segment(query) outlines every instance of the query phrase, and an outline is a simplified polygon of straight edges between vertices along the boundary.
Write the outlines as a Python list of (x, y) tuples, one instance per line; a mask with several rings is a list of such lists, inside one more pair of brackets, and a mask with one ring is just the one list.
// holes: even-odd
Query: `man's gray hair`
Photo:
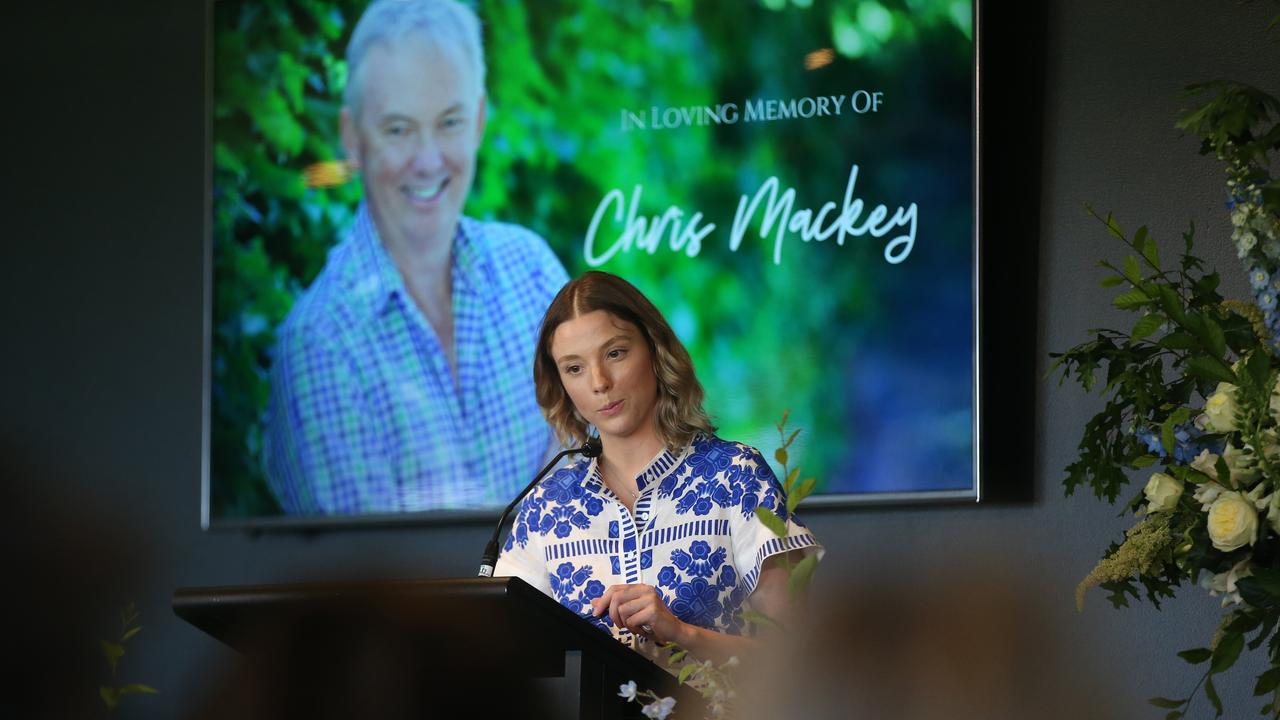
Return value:
[(344, 103), (354, 111), (358, 110), (362, 97), (360, 69), (370, 50), (374, 45), (391, 42), (413, 33), (422, 33), (438, 47), (453, 43), (461, 50), (474, 71), (478, 91), (484, 88), (485, 66), (479, 19), (470, 7), (455, 0), (374, 0), (363, 13), (356, 25), (347, 48), (347, 84), (344, 91)]

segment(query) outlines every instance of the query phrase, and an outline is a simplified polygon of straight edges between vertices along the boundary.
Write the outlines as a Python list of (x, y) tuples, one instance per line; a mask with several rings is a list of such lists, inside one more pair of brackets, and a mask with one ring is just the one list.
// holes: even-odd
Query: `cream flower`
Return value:
[(1237, 430), (1236, 415), (1238, 409), (1235, 396), (1236, 392), (1236, 386), (1230, 383), (1220, 382), (1214, 392), (1206, 399), (1204, 414), (1197, 419), (1199, 425), (1210, 432), (1223, 433)]
[(1201, 579), (1201, 586), (1208, 590), (1211, 596), (1224, 595), (1222, 602), (1223, 607), (1233, 604), (1240, 604), (1242, 600), (1237, 588), (1237, 581), (1252, 574), (1251, 554), (1240, 561), (1227, 571), (1210, 576), (1206, 576)]
[(1268, 522), (1269, 526), (1280, 536), (1280, 491), (1276, 491), (1260, 501), (1266, 509)]
[(1250, 485), (1258, 479), (1259, 471), (1251, 448), (1247, 446), (1242, 449), (1228, 443), (1224, 448), (1222, 457), (1227, 463), (1232, 483), (1238, 487), (1242, 485)]
[[(1228, 480), (1233, 488), (1249, 484), (1257, 479), (1258, 473), (1251, 451), (1238, 449), (1231, 444), (1227, 444), (1221, 457), (1226, 462), (1229, 476)], [(1215, 480), (1219, 480), (1217, 465), (1220, 456), (1212, 453), (1207, 450), (1202, 450), (1198, 456), (1190, 462), (1190, 466)]]
[(1224, 487), (1215, 482), (1207, 482), (1198, 486), (1193, 495), (1194, 499), (1201, 504), (1201, 510), (1207, 512), (1210, 507), (1220, 494), (1226, 491)]
[(1148, 502), (1147, 509), (1149, 513), (1169, 511), (1175, 508), (1184, 491), (1183, 483), (1176, 479), (1164, 473), (1153, 473), (1144, 488), (1144, 493)]
[(1258, 518), (1253, 499), (1234, 491), (1227, 491), (1219, 494), (1210, 506), (1208, 512), (1207, 531), (1214, 547), (1222, 552), (1229, 552), (1256, 542), (1258, 526)]

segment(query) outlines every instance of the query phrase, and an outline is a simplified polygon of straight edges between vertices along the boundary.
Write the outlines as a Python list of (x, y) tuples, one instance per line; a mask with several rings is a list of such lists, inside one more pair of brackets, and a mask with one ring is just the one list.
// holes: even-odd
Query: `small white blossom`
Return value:
[(655, 720), (664, 720), (670, 715), (676, 704), (676, 700), (672, 697), (665, 697), (647, 704), (642, 707), (642, 713), (648, 718)]
[(635, 681), (630, 681), (619, 686), (620, 690), (619, 691), (618, 696), (624, 698), (629, 701), (634, 701), (637, 694), (637, 686)]

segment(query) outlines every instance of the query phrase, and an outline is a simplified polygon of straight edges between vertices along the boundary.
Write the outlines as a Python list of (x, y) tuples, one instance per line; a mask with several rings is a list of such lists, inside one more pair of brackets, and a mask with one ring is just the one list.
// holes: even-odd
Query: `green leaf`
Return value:
[(688, 654), (688, 650), (681, 650), (672, 654), (667, 660), (668, 666), (673, 665), (683, 660)]
[(1160, 459), (1156, 456), (1152, 455), (1145, 455), (1137, 458), (1130, 463), (1131, 467), (1135, 469), (1140, 469), (1148, 467), (1156, 463)]
[(1164, 421), (1161, 426), (1161, 445), (1167, 455), (1172, 455), (1174, 451), (1176, 442), (1174, 426), (1174, 418), (1171, 416)]
[(1280, 571), (1268, 568), (1255, 568), (1250, 576), (1239, 580), (1237, 585), (1242, 597), (1250, 606), (1263, 609), (1280, 607)]
[(1178, 656), (1190, 664), (1200, 664), (1210, 659), (1212, 655), (1212, 651), (1207, 648), (1195, 648), (1177, 653)]
[(1254, 695), (1262, 695), (1271, 692), (1280, 686), (1280, 667), (1273, 667), (1259, 675), (1254, 690)]
[(148, 685), (137, 683), (131, 683), (119, 688), (119, 695), (122, 696), (132, 694), (158, 694), (158, 690)]
[(1184, 713), (1180, 711), (1175, 710), (1170, 712), (1165, 715), (1165, 720), (1179, 720), (1183, 717)]
[(790, 447), (800, 433), (803, 428), (798, 428), (792, 432), (783, 445), (783, 447), (788, 448)]
[(1136, 231), (1134, 241), (1135, 246), (1143, 256), (1154, 268), (1159, 269), (1158, 246), (1154, 239), (1148, 235), (1148, 230), (1146, 226), (1142, 226)]
[(136, 635), (142, 630), (141, 626), (137, 626), (127, 630), (122, 636), (121, 641), (122, 643), (127, 641)]
[(816, 485), (816, 478), (806, 478), (792, 494), (788, 495), (787, 504), (788, 515), (794, 511), (799, 504), (812, 493)]
[(1141, 285), (1144, 280), (1139, 262), (1136, 257), (1130, 255), (1125, 257), (1123, 268), (1123, 274), (1128, 281), (1135, 285)]
[(784, 485), (784, 491), (790, 495), (800, 472), (800, 468), (797, 466), (791, 470), (786, 479)]
[(1118, 275), (1109, 275), (1099, 282), (1102, 288), (1109, 288), (1114, 287), (1126, 282), (1125, 277)]
[(1256, 351), (1251, 354), (1245, 364), (1245, 371), (1251, 380), (1255, 388), (1265, 391), (1268, 387), (1268, 382), (1270, 378), (1270, 366), (1269, 353), (1262, 351)]
[(1117, 221), (1115, 221), (1111, 213), (1108, 213), (1104, 221), (1108, 229), (1114, 236), (1123, 241), (1128, 242), (1124, 236), (1123, 230)]
[(1187, 362), (1188, 371), (1192, 374), (1208, 380), (1238, 384), (1238, 380), (1232, 369), (1218, 358), (1205, 356), (1196, 356), (1190, 358)]
[(1224, 333), (1221, 327), (1216, 320), (1206, 315), (1202, 317), (1202, 325), (1203, 331), (1201, 335), (1207, 346), (1216, 358), (1220, 358), (1226, 353), (1226, 341)]
[(1162, 315), (1155, 313), (1150, 313), (1140, 318), (1135, 325), (1131, 333), (1132, 339), (1136, 341), (1147, 337), (1156, 331), (1164, 324), (1166, 320)]
[(1224, 487), (1232, 487), (1229, 467), (1224, 458), (1220, 456), (1217, 460), (1214, 468), (1217, 475), (1216, 481)]
[(116, 643), (112, 643), (107, 641), (100, 641), (102, 651), (113, 675), (116, 673), (119, 660), (124, 654), (125, 651), (123, 646)]
[(113, 711), (118, 707), (119, 699), (119, 695), (116, 688), (104, 685), (99, 687), (100, 696), (109, 711)]
[(778, 515), (771, 510), (761, 507), (756, 507), (754, 511), (756, 515), (767, 528), (779, 537), (785, 537), (787, 534), (786, 524)]
[(1178, 324), (1185, 324), (1186, 320), (1186, 314), (1182, 299), (1172, 287), (1163, 284), (1157, 286), (1157, 293), (1159, 296), (1161, 307), (1168, 316)]
[(783, 626), (779, 623), (766, 615), (750, 609), (741, 612), (741, 618), (745, 621), (754, 624), (758, 626), (767, 627), (777, 630), (783, 630)]
[(678, 675), (678, 683), (683, 685), (693, 673), (701, 666), (697, 663), (686, 663), (681, 669)]
[(775, 458), (778, 463), (785, 466), (788, 462), (789, 455), (785, 447), (780, 447), (775, 452)]
[(811, 553), (793, 567), (788, 582), (788, 588), (792, 598), (797, 598), (808, 585), (818, 561), (817, 553)]
[(1149, 703), (1157, 707), (1169, 709), (1174, 708), (1178, 708), (1184, 705), (1188, 701), (1185, 699), (1171, 699), (1160, 697), (1150, 698)]
[(1216, 712), (1215, 717), (1220, 717), (1223, 713), (1223, 708), (1221, 700), (1218, 695), (1212, 680), (1212, 676), (1206, 678), (1205, 685), (1205, 690), (1206, 696), (1210, 701)]
[(1244, 638), (1242, 634), (1227, 632), (1221, 639), (1213, 651), (1210, 673), (1217, 674), (1229, 669), (1237, 660), (1244, 646)]
[(1157, 344), (1163, 348), (1179, 350), (1191, 349), (1196, 345), (1194, 337), (1185, 332), (1175, 332), (1161, 338)]
[(1117, 296), (1113, 300), (1113, 305), (1119, 309), (1132, 310), (1145, 306), (1151, 303), (1152, 299), (1144, 292), (1139, 288), (1133, 288), (1128, 291)]

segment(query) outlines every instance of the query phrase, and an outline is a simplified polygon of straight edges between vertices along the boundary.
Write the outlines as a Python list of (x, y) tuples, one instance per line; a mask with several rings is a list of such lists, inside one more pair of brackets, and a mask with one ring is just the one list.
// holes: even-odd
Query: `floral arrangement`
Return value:
[(1239, 82), (1216, 81), (1187, 89), (1201, 104), (1181, 116), (1176, 126), (1202, 138), (1201, 154), (1212, 154), (1225, 165), (1232, 240), (1249, 279), (1252, 302), (1224, 299), (1218, 292), (1220, 277), (1192, 253), (1195, 225), (1184, 234), (1181, 255), (1171, 263), (1145, 226), (1129, 235), (1113, 217), (1093, 214), (1129, 251), (1122, 263), (1101, 262), (1108, 273), (1101, 285), (1118, 289), (1113, 306), (1140, 315), (1129, 331), (1094, 329), (1094, 339), (1058, 354), (1050, 372), (1106, 395), (1105, 407), (1086, 424), (1077, 459), (1066, 468), (1065, 493), (1085, 485), (1099, 498), (1114, 504), (1135, 470), (1145, 486), (1127, 502), (1137, 521), (1109, 550), (1076, 591), (1080, 607), (1087, 589), (1100, 585), (1117, 608), (1144, 594), (1156, 607), (1186, 581), (1222, 598), (1224, 614), (1206, 646), (1178, 653), (1186, 662), (1206, 666), (1201, 680), (1185, 698), (1153, 698), (1169, 720), (1183, 718), (1201, 686), (1218, 717), (1224, 712), (1213, 678), (1232, 667), (1243, 650), (1265, 647), (1270, 667), (1257, 678), (1254, 695), (1268, 697), (1261, 713), (1280, 719), (1280, 460), (1280, 224), (1280, 185), (1270, 168), (1280, 144), (1280, 100)]
[[(719, 665), (705, 659), (700, 661), (690, 657), (688, 652), (672, 642), (662, 647), (668, 653), (667, 666), (680, 666), (677, 677), (678, 683), (695, 688), (705, 701), (708, 718), (718, 719), (733, 716), (733, 705), (736, 699), (734, 671), (741, 663), (736, 656)], [(787, 433), (788, 409), (775, 426), (779, 434), (779, 446), (775, 451), (775, 460), (782, 466), (786, 514), (780, 515), (770, 508), (756, 507), (753, 512), (778, 537), (787, 537), (787, 526), (784, 517), (790, 517), (800, 502), (812, 493), (818, 483), (814, 477), (800, 479), (800, 467), (790, 467), (789, 449), (800, 433), (801, 428)], [(671, 697), (661, 697), (651, 690), (640, 690), (633, 680), (620, 686), (618, 695), (630, 702), (642, 702), (641, 713), (654, 720), (665, 720), (673, 713), (677, 701)], [(788, 593), (792, 603), (797, 602), (809, 585), (818, 560), (816, 554), (810, 554), (794, 564), (785, 554), (781, 560), (788, 573)], [(757, 611), (746, 609), (741, 612), (742, 623), (784, 631), (783, 625), (777, 620)]]

